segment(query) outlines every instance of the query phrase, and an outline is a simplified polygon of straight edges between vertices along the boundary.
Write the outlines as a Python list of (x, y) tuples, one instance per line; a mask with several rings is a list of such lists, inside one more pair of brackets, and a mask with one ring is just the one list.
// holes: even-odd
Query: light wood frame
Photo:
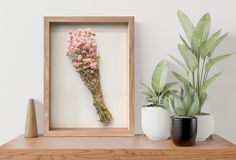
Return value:
[[(47, 136), (133, 136), (134, 132), (134, 17), (129, 16), (117, 17), (119, 16), (105, 17), (79, 17), (44, 17), (44, 135)], [(127, 36), (128, 47), (127, 74), (128, 78), (127, 80), (129, 85), (127, 89), (129, 97), (129, 106), (128, 110), (129, 118), (129, 123), (127, 128), (69, 128), (71, 129), (65, 128), (50, 128), (50, 24), (60, 24), (77, 24), (75, 23), (82, 24), (126, 24), (128, 28), (128, 38)]]

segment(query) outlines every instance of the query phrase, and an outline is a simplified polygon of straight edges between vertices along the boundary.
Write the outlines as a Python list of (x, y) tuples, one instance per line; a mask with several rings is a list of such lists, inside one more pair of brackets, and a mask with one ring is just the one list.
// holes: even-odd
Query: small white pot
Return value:
[(154, 140), (159, 140), (166, 139), (170, 137), (170, 130), (171, 124), (170, 113), (161, 107), (142, 107), (141, 115), (142, 117), (142, 128), (145, 134), (149, 139)]
[(196, 115), (197, 119), (198, 119), (197, 124), (198, 122), (197, 132), (197, 136), (196, 141), (204, 141), (211, 135), (212, 135), (214, 130), (215, 124), (213, 116), (210, 114), (204, 114), (200, 115)]

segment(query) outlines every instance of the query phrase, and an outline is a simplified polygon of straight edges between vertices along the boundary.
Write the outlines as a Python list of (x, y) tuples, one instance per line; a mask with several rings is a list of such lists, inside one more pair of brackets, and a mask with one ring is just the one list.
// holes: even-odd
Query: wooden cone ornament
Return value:
[(28, 102), (27, 116), (26, 119), (25, 134), (25, 138), (31, 138), (38, 137), (37, 125), (36, 118), (35, 107), (34, 103), (34, 99), (29, 99)]

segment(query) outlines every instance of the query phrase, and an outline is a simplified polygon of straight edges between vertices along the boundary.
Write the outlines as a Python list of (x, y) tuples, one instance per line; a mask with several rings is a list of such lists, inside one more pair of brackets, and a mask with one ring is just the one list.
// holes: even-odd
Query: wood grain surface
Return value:
[(215, 135), (210, 139), (204, 142), (197, 142), (193, 147), (176, 147), (170, 140), (156, 141), (152, 141), (142, 135), (137, 135), (133, 137), (43, 137), (41, 136), (37, 138), (24, 138), (24, 136), (20, 136), (6, 144), (0, 147), (0, 159), (3, 160), (78, 160), (84, 160), (91, 159), (98, 160), (102, 159), (117, 160), (162, 160), (207, 160), (236, 160), (236, 149), (235, 145), (220, 137)]

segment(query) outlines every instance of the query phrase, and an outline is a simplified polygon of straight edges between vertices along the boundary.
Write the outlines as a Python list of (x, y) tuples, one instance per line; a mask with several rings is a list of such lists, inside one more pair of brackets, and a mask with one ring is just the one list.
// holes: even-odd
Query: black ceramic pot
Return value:
[(172, 119), (171, 134), (171, 138), (175, 145), (180, 146), (190, 146), (194, 145), (196, 139), (197, 131), (197, 118), (193, 116), (189, 117), (173, 116), (170, 118)]

